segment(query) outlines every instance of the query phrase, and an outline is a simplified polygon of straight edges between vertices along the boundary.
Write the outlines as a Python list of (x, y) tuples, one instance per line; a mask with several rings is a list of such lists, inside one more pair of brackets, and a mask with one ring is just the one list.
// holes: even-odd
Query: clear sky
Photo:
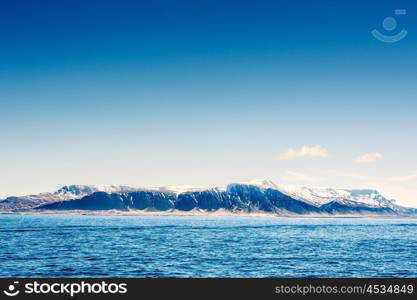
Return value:
[[(122, 184), (136, 186), (178, 185), (183, 184), (218, 185), (255, 179), (270, 179), (278, 183), (349, 188), (374, 188), (404, 204), (417, 206), (417, 5), (415, 1), (277, 1), (178, 0), (128, 1), (22, 1), (0, 1), (0, 197), (50, 191), (67, 184)], [(397, 43), (384, 43), (371, 36), (371, 30), (376, 29), (387, 35), (397, 34), (404, 27), (409, 35)], [(389, 33), (381, 23), (387, 17), (395, 17), (398, 27)], [(407, 15), (394, 15), (394, 9), (407, 9)]]

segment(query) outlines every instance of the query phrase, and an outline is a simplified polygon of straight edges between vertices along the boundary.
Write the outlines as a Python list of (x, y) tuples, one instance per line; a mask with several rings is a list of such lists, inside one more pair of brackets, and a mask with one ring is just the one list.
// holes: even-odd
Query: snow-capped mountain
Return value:
[(107, 186), (75, 185), (65, 186), (52, 193), (48, 193), (19, 197), (10, 197), (0, 202), (0, 211), (22, 211), (30, 209), (49, 210), (147, 210), (163, 211), (170, 210), (190, 211), (195, 209), (207, 211), (222, 209), (233, 212), (266, 212), (280, 215), (295, 214), (337, 215), (341, 214), (402, 215), (416, 214), (417, 210), (406, 208), (396, 205), (394, 200), (389, 200), (374, 190), (354, 190), (299, 186), (279, 185), (271, 181), (257, 180), (246, 183), (236, 183), (218, 187), (190, 186), (172, 186), (141, 188), (111, 185)]
[(0, 201), (0, 211), (4, 211), (22, 209), (29, 209), (44, 204), (59, 201), (63, 201), (82, 198), (95, 192), (103, 191), (110, 193), (116, 193), (127, 192), (136, 190), (137, 189), (125, 186), (109, 185), (68, 185), (60, 188), (56, 191), (24, 196), (12, 196)]
[(54, 191), (54, 195), (64, 198), (82, 197), (100, 191), (110, 193), (120, 193), (133, 191), (139, 188), (133, 188), (128, 186), (118, 185), (68, 185), (62, 187), (55, 192)]
[(265, 188), (272, 188), (280, 191), (285, 194), (294, 198), (311, 204), (316, 206), (320, 206), (333, 201), (337, 201), (341, 202), (346, 201), (351, 201), (377, 207), (391, 207), (395, 204), (395, 200), (390, 200), (382, 196), (378, 191), (369, 189), (339, 189), (320, 187), (313, 187), (290, 185), (277, 185), (271, 181), (263, 180), (255, 180), (248, 183)]

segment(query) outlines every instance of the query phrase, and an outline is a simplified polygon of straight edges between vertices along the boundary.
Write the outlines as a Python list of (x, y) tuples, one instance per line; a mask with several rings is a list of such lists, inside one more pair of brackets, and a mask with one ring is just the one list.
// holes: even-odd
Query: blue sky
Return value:
[[(416, 5), (414, 1), (366, 1), (362, 3), (347, 1), (161, 1), (1, 1), (0, 6), (0, 120), (1, 136), (0, 159), (0, 196), (17, 195), (53, 190), (65, 184), (125, 184), (134, 186), (191, 184), (214, 185), (260, 178), (288, 184), (302, 184), (348, 188), (374, 188), (405, 204), (417, 206), (417, 144), (415, 136), (417, 129), (417, 38)], [(375, 28), (386, 34), (395, 34), (403, 28), (410, 32), (404, 40), (391, 44), (378, 41), (369, 33)], [(381, 22), (389, 15), (397, 20), (398, 28), (392, 32), (384, 31)], [(407, 15), (394, 15), (394, 9), (407, 8)], [(291, 147), (296, 155), (282, 156)]]

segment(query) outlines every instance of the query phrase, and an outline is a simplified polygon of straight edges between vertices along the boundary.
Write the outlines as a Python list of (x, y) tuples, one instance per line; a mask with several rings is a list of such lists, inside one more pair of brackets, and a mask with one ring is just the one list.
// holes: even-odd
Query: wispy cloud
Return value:
[(305, 157), (327, 157), (328, 155), (328, 151), (324, 147), (317, 145), (315, 146), (303, 146), (299, 149), (289, 148), (286, 152), (281, 155), (280, 155), (279, 159), (283, 160), (287, 159), (291, 159)]
[(367, 153), (363, 155), (359, 156), (355, 159), (355, 162), (360, 163), (368, 163), (373, 162), (379, 159), (382, 159), (383, 157), (384, 156), (380, 153), (378, 152), (374, 152), (372, 153)]

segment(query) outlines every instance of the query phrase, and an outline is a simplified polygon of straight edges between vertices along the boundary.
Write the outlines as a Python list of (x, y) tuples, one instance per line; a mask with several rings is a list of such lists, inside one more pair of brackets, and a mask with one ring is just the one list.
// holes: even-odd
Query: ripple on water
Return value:
[(7, 277), (174, 277), (417, 277), (417, 246), (417, 237), (415, 233), (417, 219), (318, 218), (228, 217), (146, 217), (136, 216), (124, 217), (116, 216), (24, 215), (0, 215), (0, 276)]

